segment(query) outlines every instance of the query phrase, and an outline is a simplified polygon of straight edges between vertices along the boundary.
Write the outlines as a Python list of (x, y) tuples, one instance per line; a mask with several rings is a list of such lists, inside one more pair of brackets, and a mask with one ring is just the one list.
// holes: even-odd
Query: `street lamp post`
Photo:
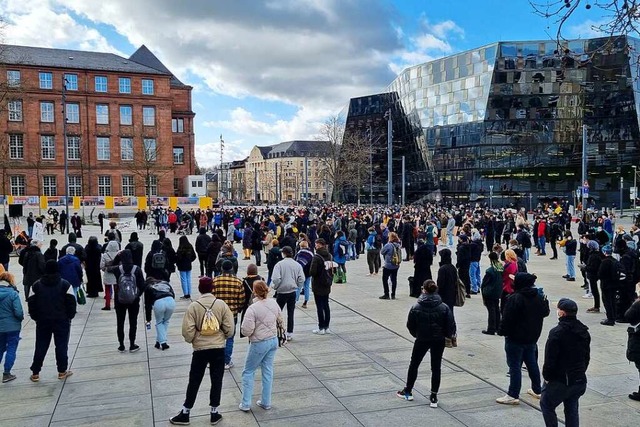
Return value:
[(636, 207), (636, 200), (638, 195), (637, 192), (637, 167), (638, 166), (634, 165), (631, 167), (633, 168), (634, 176), (634, 182), (633, 201), (633, 208), (635, 211)]
[(68, 162), (68, 147), (66, 125), (67, 125), (66, 110), (66, 100), (67, 80), (63, 74), (62, 83), (62, 111), (63, 135), (64, 157), (64, 174), (65, 188), (64, 192), (65, 196), (65, 206), (66, 218), (65, 230), (69, 233), (69, 187)]
[(369, 185), (370, 199), (370, 205), (373, 205), (373, 175), (372, 158), (373, 154), (372, 147), (372, 130), (370, 125), (368, 129), (369, 147), (369, 167), (370, 177), (369, 181), (370, 187)]
[(387, 150), (388, 172), (388, 178), (387, 182), (388, 192), (388, 204), (389, 206), (393, 205), (393, 185), (392, 174), (393, 170), (392, 161), (392, 140), (393, 132), (392, 127), (393, 125), (391, 113), (391, 109), (386, 111), (384, 118), (385, 117), (387, 120)]
[(490, 211), (492, 208), (492, 203), (493, 189), (493, 185), (489, 185), (490, 193)]
[(405, 170), (405, 156), (402, 156), (402, 205), (405, 205), (406, 203), (405, 185), (406, 181)]
[(623, 191), (624, 179), (621, 175), (620, 177), (620, 187), (619, 191), (620, 201), (620, 215), (622, 218), (623, 212)]

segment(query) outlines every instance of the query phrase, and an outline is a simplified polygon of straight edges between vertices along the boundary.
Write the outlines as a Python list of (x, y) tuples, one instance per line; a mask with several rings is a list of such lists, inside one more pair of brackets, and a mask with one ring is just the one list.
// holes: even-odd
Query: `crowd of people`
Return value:
[[(556, 307), (560, 321), (547, 340), (542, 373), (538, 366), (538, 341), (550, 307), (542, 289), (535, 286), (536, 276), (527, 272), (527, 264), (533, 255), (558, 260), (558, 247), (565, 255), (565, 281), (576, 282), (576, 257), (583, 279), (584, 297), (595, 301), (588, 313), (600, 313), (600, 295), (606, 312), (602, 325), (640, 322), (640, 302), (634, 285), (640, 281), (640, 266), (636, 249), (640, 231), (634, 226), (628, 232), (615, 224), (607, 213), (589, 218), (572, 218), (561, 204), (540, 208), (530, 222), (523, 210), (459, 206), (362, 207), (327, 205), (310, 208), (247, 208), (173, 210), (160, 207), (135, 213), (136, 229), (125, 243), (116, 223), (112, 221), (102, 238), (91, 236), (85, 246), (79, 245), (76, 227), (60, 251), (54, 238), (43, 253), (38, 218), (34, 219), (27, 244), (18, 261), (23, 269), (23, 288), (29, 316), (36, 322), (36, 344), (30, 378), (36, 383), (52, 336), (55, 342), (58, 378), (63, 379), (73, 374), (68, 368), (67, 347), (71, 322), (82, 299), (104, 297), (103, 311), (116, 310), (117, 351), (138, 352), (137, 326), (141, 303), (148, 329), (155, 318), (157, 350), (169, 350), (168, 329), (178, 298), (190, 303), (182, 323), (183, 338), (194, 347), (184, 407), (170, 422), (186, 425), (207, 365), (211, 379), (211, 423), (218, 423), (223, 416), (218, 412), (224, 370), (234, 367), (233, 351), (236, 328), (250, 343), (242, 374), (243, 396), (238, 408), (249, 412), (255, 371), (260, 367), (262, 374), (262, 394), (257, 406), (270, 410), (274, 359), (279, 343), (279, 328), (285, 340), (294, 340), (296, 306), (306, 310), (313, 299), (317, 313), (316, 335), (331, 334), (330, 296), (333, 284), (358, 281), (347, 269), (349, 262), (365, 257), (370, 277), (381, 275), (382, 300), (395, 300), (398, 292), (398, 273), (404, 262), (411, 266), (409, 294), (417, 299), (406, 324), (415, 341), (405, 387), (396, 395), (410, 401), (420, 365), (427, 352), (431, 352), (431, 406), (437, 407), (444, 350), (459, 346), (454, 307), (463, 307), (465, 299), (480, 296), (487, 311), (487, 325), (482, 334), (503, 336), (510, 381), (507, 395), (496, 400), (502, 404), (518, 404), (523, 363), (533, 383), (526, 393), (540, 400), (546, 423), (554, 426), (555, 408), (564, 401), (566, 420), (577, 420), (578, 399), (585, 392), (590, 340), (588, 329), (577, 318), (577, 303), (563, 298)], [(0, 353), (6, 353), (3, 382), (11, 381), (23, 314), (16, 284), (4, 254), (0, 253), (4, 272), (0, 273)], [(640, 370), (639, 334), (629, 331), (628, 356)], [(157, 236), (147, 253), (137, 232), (145, 230), (150, 216)], [(192, 270), (198, 261), (198, 298), (192, 297)], [(170, 281), (176, 272), (182, 295), (175, 293)], [(245, 273), (239, 273), (239, 258), (249, 262)], [(480, 267), (484, 256), (488, 267), (483, 275)], [(628, 397), (640, 401), (640, 389)], [(171, 234), (180, 235), (174, 250)], [(264, 262), (267, 277), (258, 274)], [(577, 221), (577, 238), (570, 230)], [(436, 272), (431, 269), (439, 256)], [(129, 327), (125, 338), (125, 320)]]

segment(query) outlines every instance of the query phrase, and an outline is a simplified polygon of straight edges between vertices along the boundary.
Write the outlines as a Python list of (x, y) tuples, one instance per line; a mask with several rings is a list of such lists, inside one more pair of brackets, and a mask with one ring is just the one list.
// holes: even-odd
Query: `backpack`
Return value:
[(137, 267), (135, 264), (132, 269), (129, 273), (125, 272), (122, 266), (119, 266), (120, 274), (118, 282), (118, 289), (117, 298), (119, 303), (124, 304), (131, 304), (135, 301), (138, 296), (138, 290), (136, 284), (135, 272)]
[(159, 251), (153, 254), (152, 257), (151, 267), (154, 269), (158, 269), (163, 270), (165, 269), (166, 261), (166, 255), (163, 250), (159, 250)]
[(627, 274), (626, 270), (624, 266), (620, 261), (616, 260), (615, 259), (616, 273), (618, 280), (618, 284), (620, 287), (624, 286), (627, 282)]
[(206, 310), (200, 323), (200, 327), (199, 331), (202, 336), (211, 336), (217, 333), (220, 329), (220, 325), (219, 321), (212, 311), (213, 307), (218, 298), (216, 298), (208, 309), (203, 304), (198, 301), (195, 301)]
[(400, 247), (393, 245), (394, 246), (393, 253), (391, 259), (391, 263), (396, 266), (400, 265), (402, 260), (402, 256)]
[(382, 248), (382, 239), (380, 235), (378, 234), (376, 234), (374, 241), (374, 248), (378, 249), (378, 250)]

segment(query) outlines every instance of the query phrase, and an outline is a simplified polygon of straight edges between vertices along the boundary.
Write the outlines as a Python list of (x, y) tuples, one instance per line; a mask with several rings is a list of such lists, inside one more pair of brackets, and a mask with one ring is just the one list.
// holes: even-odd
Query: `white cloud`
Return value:
[(6, 25), (3, 30), (5, 43), (23, 45), (63, 48), (75, 48), (113, 53), (123, 55), (110, 44), (96, 29), (88, 27), (79, 23), (65, 11), (57, 10), (51, 0), (31, 0), (27, 2), (11, 0), (1, 0), (0, 7)]
[(588, 38), (603, 37), (607, 35), (607, 34), (597, 28), (609, 21), (605, 19), (599, 21), (587, 20), (578, 24), (570, 25), (566, 28), (566, 32), (565, 36), (569, 38)]
[(454, 34), (464, 39), (464, 30), (451, 20), (447, 20), (433, 25), (426, 25), (432, 31), (434, 35), (440, 38), (447, 38), (450, 34)]

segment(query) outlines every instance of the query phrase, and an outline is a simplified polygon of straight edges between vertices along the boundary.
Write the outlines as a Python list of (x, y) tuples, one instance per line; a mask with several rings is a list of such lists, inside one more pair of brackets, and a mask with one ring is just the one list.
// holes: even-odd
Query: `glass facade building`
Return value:
[[(633, 185), (633, 168), (640, 156), (639, 128), (640, 86), (637, 63), (640, 41), (625, 37), (614, 39), (589, 39), (570, 41), (559, 48), (554, 41), (500, 42), (405, 69), (389, 86), (386, 93), (351, 99), (344, 133), (356, 132), (370, 139), (373, 153), (373, 184), (361, 189), (366, 196), (371, 191), (376, 201), (386, 201), (387, 127), (385, 112), (391, 112), (393, 132), (393, 158), (406, 157), (406, 202), (418, 201), (426, 198), (456, 202), (492, 199), (494, 205), (518, 204), (525, 206), (542, 198), (558, 197), (573, 201), (581, 184), (582, 128), (587, 125), (587, 158), (590, 195), (597, 204), (619, 204), (620, 177), (624, 178), (624, 203), (630, 202), (628, 188)], [(402, 190), (400, 163), (394, 160), (393, 187), (396, 202)]]

